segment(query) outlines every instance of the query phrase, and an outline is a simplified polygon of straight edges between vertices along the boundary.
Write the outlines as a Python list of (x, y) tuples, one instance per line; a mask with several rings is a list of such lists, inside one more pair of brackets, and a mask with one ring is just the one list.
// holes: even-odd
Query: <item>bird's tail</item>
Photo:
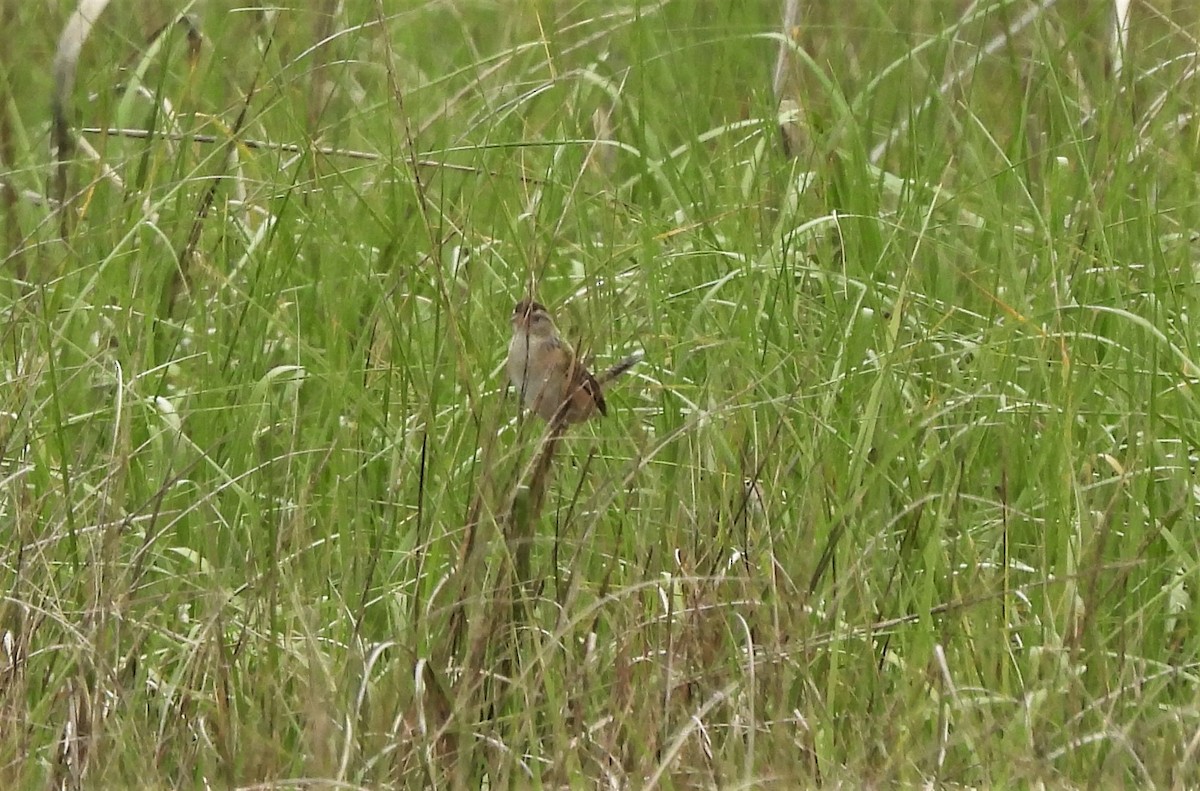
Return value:
[(620, 361), (599, 375), (596, 380), (602, 385), (605, 385), (626, 372), (643, 359), (644, 354), (640, 352), (629, 356)]

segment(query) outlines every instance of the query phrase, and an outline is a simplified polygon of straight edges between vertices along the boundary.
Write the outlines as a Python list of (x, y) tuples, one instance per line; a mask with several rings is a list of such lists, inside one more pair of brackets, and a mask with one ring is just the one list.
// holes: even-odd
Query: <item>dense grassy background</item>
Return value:
[[(1200, 335), (1193, 326), (1200, 209), (1199, 12), (1191, 0), (1137, 4), (1120, 69), (1110, 44), (1112, 8), (1103, 3), (857, 3), (804, 11), (785, 91), (803, 108), (795, 159), (782, 155), (772, 83), (781, 9), (772, 3), (376, 3), (351, 0), (274, 8), (192, 5), (197, 40), (165, 5), (113, 3), (84, 46), (67, 113), (77, 139), (61, 210), (49, 153), (55, 43), (70, 9), (6, 2), (0, 77), (4, 255), (0, 275), (0, 586), (0, 786), (75, 787), (419, 786), (795, 787), (863, 783), (1183, 787), (1200, 783), (1197, 483)], [(558, 452), (543, 512), (533, 520), (530, 585), (513, 585), (525, 524), (509, 512), (519, 477), (537, 451), (542, 426), (520, 419), (500, 373), (511, 305), (533, 283), (567, 334), (603, 363), (641, 347), (647, 360), (612, 393), (610, 418), (572, 429)], [(85, 131), (91, 128), (153, 129), (152, 139)]]

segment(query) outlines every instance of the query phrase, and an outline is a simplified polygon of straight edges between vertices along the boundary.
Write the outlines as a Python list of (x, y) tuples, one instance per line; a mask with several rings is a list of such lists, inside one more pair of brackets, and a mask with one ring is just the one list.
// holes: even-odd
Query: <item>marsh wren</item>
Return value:
[(627, 357), (596, 377), (579, 361), (573, 349), (560, 335), (547, 308), (536, 301), (525, 299), (516, 304), (511, 319), (513, 334), (508, 350), (507, 371), (525, 406), (549, 422), (558, 418), (567, 423), (584, 422), (597, 411), (602, 415), (608, 414), (602, 387), (629, 369), (641, 359), (641, 354)]

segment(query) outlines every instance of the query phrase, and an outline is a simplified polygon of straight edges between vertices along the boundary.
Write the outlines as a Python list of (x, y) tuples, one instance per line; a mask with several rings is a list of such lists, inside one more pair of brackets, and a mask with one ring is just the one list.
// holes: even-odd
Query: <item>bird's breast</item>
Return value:
[(510, 380), (519, 393), (526, 407), (540, 411), (545, 408), (554, 409), (563, 400), (561, 374), (556, 370), (554, 348), (530, 338), (524, 333), (516, 333), (510, 343), (507, 367)]

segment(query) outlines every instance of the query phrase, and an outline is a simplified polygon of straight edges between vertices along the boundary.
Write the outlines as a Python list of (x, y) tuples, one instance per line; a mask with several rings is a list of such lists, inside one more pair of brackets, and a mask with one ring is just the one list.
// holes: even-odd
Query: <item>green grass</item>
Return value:
[[(147, 43), (158, 24), (113, 3), (84, 46), (68, 118), (97, 155), (72, 153), (64, 237), (48, 153), (54, 46), (69, 11), (37, 4), (6, 5), (0, 66), (3, 258), (0, 268), (0, 787), (793, 787), (933, 784), (952, 787), (1189, 787), (1199, 784), (1197, 454), (1200, 450), (1200, 332), (1196, 331), (1200, 148), (1195, 66), (1200, 15), (1189, 2), (1136, 6), (1122, 72), (1111, 69), (1107, 5), (1045, 9), (1000, 47), (984, 48), (1031, 7), (1011, 2), (962, 19), (960, 4), (931, 0), (904, 14), (885, 3), (806, 9), (789, 91), (805, 111), (798, 157), (782, 156), (771, 84), (780, 8), (768, 3), (581, 3), (310, 4), (265, 11), (196, 6), (202, 45), (192, 54), (182, 25)], [(603, 365), (637, 348), (647, 359), (611, 393), (609, 418), (570, 429), (559, 447), (540, 514), (517, 490), (543, 435), (502, 381), (510, 309), (532, 281), (566, 333)], [(154, 129), (152, 139), (79, 132), (91, 126)], [(516, 586), (513, 569), (528, 546), (531, 581)], [(611, 111), (611, 139), (597, 131), (596, 112)]]

